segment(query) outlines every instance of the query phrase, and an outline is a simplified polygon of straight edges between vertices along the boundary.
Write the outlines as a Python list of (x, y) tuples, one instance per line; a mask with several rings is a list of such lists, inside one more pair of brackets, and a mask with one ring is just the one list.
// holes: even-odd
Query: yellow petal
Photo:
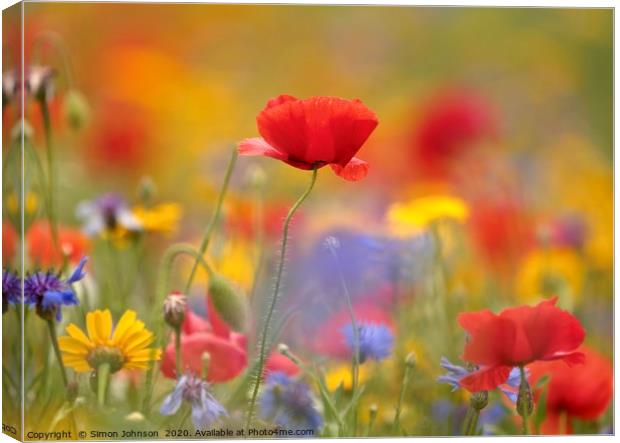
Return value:
[(126, 356), (128, 357), (130, 363), (137, 362), (147, 362), (153, 360), (159, 360), (161, 357), (161, 349), (142, 349), (144, 350), (135, 351)]
[(97, 343), (99, 342), (99, 336), (98, 336), (95, 324), (95, 317), (98, 311), (93, 311), (95, 312), (91, 312), (87, 313), (86, 318), (86, 322), (87, 332), (89, 337), (92, 342)]
[(154, 337), (152, 333), (148, 331), (144, 330), (138, 333), (133, 335), (130, 340), (129, 339), (123, 348), (125, 353), (129, 353), (135, 350), (149, 346), (152, 342)]
[(78, 341), (90, 349), (95, 346), (93, 344), (79, 327), (72, 323), (67, 326), (66, 331), (72, 338)]
[(132, 310), (127, 310), (123, 315), (119, 321), (114, 332), (112, 339), (112, 343), (117, 343), (123, 339), (124, 335), (127, 331), (134, 323), (136, 320), (136, 312)]
[(115, 344), (118, 346), (123, 347), (137, 334), (141, 333), (144, 329), (145, 325), (142, 321), (135, 321), (125, 333), (121, 339)]
[(85, 345), (81, 342), (71, 337), (63, 336), (58, 339), (58, 343), (60, 348), (62, 352), (67, 353), (81, 355), (86, 355), (89, 351), (89, 347)]
[(112, 332), (112, 325), (113, 327), (111, 312), (107, 309), (103, 311), (98, 311), (98, 315), (96, 315), (95, 320), (95, 325), (100, 338), (105, 344), (110, 340)]

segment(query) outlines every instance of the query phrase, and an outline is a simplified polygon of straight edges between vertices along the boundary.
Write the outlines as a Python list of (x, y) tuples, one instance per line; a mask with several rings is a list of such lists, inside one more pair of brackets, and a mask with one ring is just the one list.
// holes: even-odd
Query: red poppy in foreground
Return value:
[(329, 164), (337, 175), (351, 181), (356, 181), (364, 178), (368, 171), (368, 163), (355, 157), (359, 150), (378, 124), (377, 116), (359, 100), (348, 100), (340, 98), (319, 96), (306, 99), (298, 99), (289, 95), (281, 95), (269, 100), (266, 106), (257, 117), (258, 130), (263, 138), (254, 138), (243, 140), (239, 145), (239, 154), (244, 155), (262, 155), (275, 158), (299, 169), (309, 170), (322, 167)]
[[(533, 387), (540, 378), (546, 375), (550, 376), (547, 389), (546, 406), (546, 415), (541, 427), (541, 434), (563, 434), (572, 432), (571, 419), (576, 418), (583, 420), (596, 420), (604, 414), (611, 401), (613, 390), (613, 371), (610, 361), (593, 350), (583, 347), (579, 349), (585, 356), (584, 364), (570, 367), (560, 361), (538, 362), (534, 363), (528, 367), (530, 374), (530, 382)], [(534, 392), (535, 400), (540, 398), (540, 392)]]
[[(209, 367), (206, 380), (215, 383), (221, 383), (232, 379), (239, 375), (247, 365), (247, 353), (245, 347), (245, 337), (229, 330), (210, 306), (208, 322), (188, 309), (182, 328), (181, 345), (181, 365), (184, 371), (188, 370), (199, 375), (203, 369), (203, 354), (208, 353), (210, 357)], [(167, 378), (176, 378), (175, 357), (175, 351), (174, 340), (171, 341), (166, 348), (162, 358), (161, 371)]]
[(460, 314), (457, 321), (471, 336), (466, 344), (462, 359), (479, 366), (479, 370), (461, 379), (461, 385), (471, 392), (493, 389), (506, 382), (510, 372), (515, 366), (523, 366), (538, 360), (563, 360), (570, 365), (583, 362), (584, 354), (576, 350), (584, 340), (585, 333), (578, 319), (571, 314), (556, 307), (557, 297), (544, 301), (533, 307), (527, 306), (506, 309), (497, 315), (488, 310)]
[(87, 252), (89, 248), (89, 240), (80, 230), (59, 226), (58, 229), (58, 248), (54, 244), (50, 224), (46, 221), (40, 221), (33, 224), (28, 231), (26, 236), (29, 257), (40, 266), (46, 267), (57, 266), (61, 265), (66, 258), (71, 263), (77, 263)]

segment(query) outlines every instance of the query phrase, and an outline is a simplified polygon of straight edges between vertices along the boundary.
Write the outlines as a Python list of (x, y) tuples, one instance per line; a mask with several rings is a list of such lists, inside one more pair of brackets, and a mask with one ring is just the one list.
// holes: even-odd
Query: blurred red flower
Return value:
[(444, 176), (450, 172), (451, 165), (457, 160), (462, 151), (495, 135), (497, 131), (497, 122), (489, 103), (479, 95), (471, 91), (458, 90), (443, 91), (432, 97), (423, 109), (420, 119), (414, 130), (412, 139), (413, 157), (416, 166), (423, 175), (435, 178)]
[(465, 377), (460, 381), (461, 385), (471, 392), (493, 389), (506, 381), (513, 367), (525, 365), (538, 360), (563, 360), (570, 365), (583, 362), (584, 354), (576, 350), (584, 340), (585, 332), (578, 319), (571, 314), (556, 307), (557, 297), (544, 301), (533, 307), (523, 306), (506, 309), (497, 315), (488, 310), (458, 314), (458, 322), (470, 335), (461, 359), (479, 366), (479, 370)]
[(47, 221), (39, 221), (32, 224), (26, 235), (26, 239), (29, 258), (40, 266), (49, 267), (60, 266), (67, 256), (69, 263), (77, 263), (86, 254), (89, 249), (90, 243), (87, 237), (79, 230), (61, 226), (58, 227), (58, 234), (59, 248), (55, 247), (53, 240), (50, 226)]
[[(210, 357), (209, 369), (205, 380), (215, 383), (224, 382), (232, 379), (239, 375), (247, 365), (247, 357), (245, 336), (231, 331), (228, 327), (219, 317), (210, 304), (208, 314), (208, 321), (188, 309), (182, 326), (181, 347), (181, 364), (184, 371), (188, 370), (198, 375), (203, 371), (203, 354), (208, 353)], [(161, 370), (164, 375), (169, 378), (176, 378), (175, 347), (173, 339), (166, 348), (162, 359)]]
[(97, 123), (92, 127), (90, 147), (87, 158), (96, 166), (138, 172), (142, 170), (150, 154), (148, 149), (151, 142), (148, 130), (148, 124), (143, 110), (133, 104), (115, 101), (111, 101), (102, 103), (100, 115), (93, 120)]
[[(346, 343), (345, 338), (341, 330), (344, 326), (352, 324), (348, 309), (342, 309), (318, 325), (317, 332), (312, 339), (311, 346), (314, 352), (324, 356), (328, 356), (336, 358), (350, 358), (351, 353), (350, 348)], [(356, 323), (379, 324), (386, 324), (390, 329), (394, 330), (393, 322), (390, 314), (376, 304), (369, 302), (360, 302), (353, 306)]]
[(239, 154), (244, 155), (262, 155), (281, 160), (296, 168), (308, 170), (329, 164), (337, 175), (352, 181), (363, 179), (368, 173), (368, 164), (364, 161), (354, 157), (378, 124), (377, 116), (359, 100), (346, 100), (341, 98), (319, 96), (306, 99), (298, 99), (289, 95), (281, 95), (269, 100), (266, 106), (257, 117), (258, 129), (263, 138), (244, 139), (239, 145)]
[(17, 249), (18, 235), (14, 228), (5, 220), (2, 225), (2, 256), (3, 266), (12, 261)]
[[(572, 433), (570, 418), (576, 418), (584, 420), (595, 420), (604, 414), (611, 401), (613, 390), (613, 371), (610, 361), (595, 351), (584, 346), (579, 349), (585, 356), (584, 364), (570, 367), (559, 361), (536, 362), (528, 366), (530, 373), (530, 383), (534, 386), (545, 374), (550, 376), (547, 389), (546, 410), (546, 416), (541, 428), (541, 433), (546, 434)], [(534, 392), (535, 401), (539, 399), (541, 392), (539, 390)]]
[(286, 374), (289, 376), (294, 376), (300, 373), (301, 369), (287, 357), (283, 355), (276, 351), (273, 351), (269, 356), (266, 362), (265, 367), (265, 376), (271, 372), (281, 372)]
[(514, 267), (525, 254), (529, 250), (535, 245), (535, 230), (531, 219), (524, 209), (524, 205), (516, 199), (508, 197), (504, 198), (483, 198), (477, 199), (471, 203), (471, 213), (469, 221), (469, 227), (473, 240), (483, 259), (496, 271), (512, 271)]

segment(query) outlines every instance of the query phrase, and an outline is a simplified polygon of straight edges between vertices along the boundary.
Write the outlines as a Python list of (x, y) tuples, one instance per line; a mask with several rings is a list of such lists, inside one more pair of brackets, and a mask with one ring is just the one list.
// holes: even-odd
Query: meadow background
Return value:
[[(390, 359), (364, 365), (366, 387), (358, 413), (365, 428), (371, 403), (379, 406), (372, 436), (390, 435), (406, 354), (416, 352), (416, 366), (404, 400), (401, 421), (407, 435), (459, 435), (469, 395), (436, 382), (442, 355), (458, 362), (465, 336), (455, 320), (458, 312), (488, 308), (495, 311), (560, 295), (559, 306), (574, 312), (587, 330), (586, 344), (611, 360), (613, 335), (612, 14), (611, 10), (399, 7), (186, 5), (25, 3), (25, 61), (58, 68), (57, 92), (50, 104), (57, 163), (57, 213), (61, 225), (78, 231), (83, 223), (76, 215), (77, 204), (114, 191), (137, 205), (146, 194), (156, 202), (172, 202), (181, 210), (171, 232), (148, 232), (140, 241), (111, 250), (98, 236), (79, 243), (89, 259), (79, 307), (64, 310), (63, 323), (84, 324), (84, 311), (109, 308), (115, 320), (128, 308), (135, 309), (150, 329), (158, 266), (165, 248), (178, 240), (197, 245), (211, 215), (232, 147), (244, 138), (257, 136), (255, 117), (269, 98), (285, 93), (301, 97), (328, 95), (360, 99), (377, 114), (380, 124), (359, 153), (372, 167), (366, 180), (351, 184), (324, 170), (294, 223), (281, 306), (301, 311), (278, 339), (308, 361), (320, 362), (329, 387), (335, 391), (346, 378), (346, 360), (320, 354), (322, 342), (336, 339), (320, 322), (341, 310), (340, 284), (322, 249), (327, 236), (339, 239), (343, 271), (354, 300), (378, 304), (395, 329), (395, 348)], [(266, 158), (239, 158), (208, 257), (218, 270), (253, 295), (248, 336), (250, 357), (263, 299), (271, 290), (273, 262), (284, 212), (306, 186), (309, 174)], [(64, 401), (43, 325), (30, 318), (26, 338), (33, 350), (43, 343), (47, 352), (33, 352), (26, 368), (37, 394), (27, 398), (26, 429), (56, 429), (69, 418), (57, 415)], [(447, 96), (480, 118), (473, 131), (439, 159), (420, 151), (419, 134), (433, 108)], [(139, 409), (143, 377), (118, 374), (112, 384), (110, 414), (96, 414), (85, 406), (76, 409), (78, 425), (114, 429), (122, 422), (152, 430), (164, 426), (157, 410), (137, 421), (130, 415)], [(63, 98), (68, 86), (63, 58), (48, 46), (34, 43), (42, 33), (62, 39), (72, 74), (71, 87), (81, 92), (89, 105), (88, 118), (79, 130), (72, 131), (63, 115)], [(427, 222), (405, 223), (387, 217), (393, 205), (429, 196), (429, 203), (416, 209), (426, 221), (442, 216), (437, 196), (454, 198), (465, 212), (455, 217), (449, 210), (438, 230)], [(516, 433), (514, 415), (497, 395), (492, 402), (500, 408), (482, 429), (486, 433)], [(237, 379), (213, 387), (217, 397), (226, 399), (232, 423), (241, 416), (244, 400), (233, 394), (243, 384)], [(27, 205), (27, 230), (45, 216), (34, 171), (26, 165), (33, 205)], [(200, 274), (188, 298), (197, 315), (205, 315), (206, 278)], [(39, 111), (33, 104), (25, 110), (33, 129), (33, 145), (43, 154), (44, 139)], [(441, 238), (442, 295), (430, 290), (428, 280), (436, 278), (433, 236)], [(609, 412), (594, 425), (574, 425), (576, 432), (601, 432), (612, 424)], [(173, 285), (182, 288), (192, 262), (186, 260), (173, 275)], [(4, 25), (5, 58), (15, 49), (15, 29)], [(160, 398), (175, 385), (157, 372), (156, 397)], [(3, 227), (11, 217), (10, 189), (4, 188)], [(447, 132), (467, 118), (459, 114), (436, 131)], [(422, 160), (441, 162), (442, 171), (431, 171)], [(88, 391), (88, 379), (78, 377), (82, 393)], [(3, 266), (15, 265), (3, 248)], [(41, 265), (31, 255), (26, 271)], [(263, 253), (265, 266), (257, 273), (257, 259)], [(15, 117), (3, 113), (6, 129)], [(8, 147), (9, 133), (5, 128), (2, 146)], [(334, 429), (326, 426), (323, 435), (334, 435)], [(255, 221), (259, 203), (263, 220)], [(45, 369), (46, 381), (35, 379)]]

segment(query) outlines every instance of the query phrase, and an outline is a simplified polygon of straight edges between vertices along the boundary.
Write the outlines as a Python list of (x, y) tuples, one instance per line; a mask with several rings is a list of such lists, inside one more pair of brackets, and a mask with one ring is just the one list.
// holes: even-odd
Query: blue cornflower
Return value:
[(40, 271), (34, 273), (27, 276), (24, 283), (24, 299), (25, 303), (35, 306), (38, 314), (45, 319), (50, 319), (55, 316), (59, 322), (62, 318), (61, 306), (66, 305), (77, 305), (79, 301), (71, 286), (74, 283), (81, 280), (85, 275), (83, 271), (87, 258), (83, 257), (76, 268), (68, 279), (62, 280), (59, 273), (51, 271), (44, 272)]
[[(452, 386), (452, 393), (461, 387), (460, 380), (472, 372), (464, 367), (452, 364), (447, 358), (443, 357), (441, 359), (440, 366), (449, 372), (437, 378), (437, 381), (441, 383), (446, 383)], [(504, 384), (500, 385), (499, 388), (508, 398), (512, 403), (516, 402), (518, 392), (512, 389), (518, 389), (520, 382), (520, 372), (518, 367), (514, 367), (511, 371), (507, 380)]]
[(173, 415), (178, 411), (183, 401), (189, 403), (192, 411), (192, 421), (196, 429), (203, 429), (207, 428), (220, 418), (228, 415), (225, 409), (215, 398), (209, 391), (209, 384), (193, 374), (184, 374), (178, 381), (172, 393), (165, 398), (160, 408), (161, 415)]
[(19, 303), (21, 296), (21, 280), (19, 276), (9, 270), (3, 269), (2, 284), (2, 309), (3, 315), (8, 309), (8, 304), (14, 304)]
[[(387, 357), (391, 354), (394, 342), (394, 337), (391, 331), (387, 326), (383, 324), (362, 323), (357, 325), (359, 344), (359, 362), (363, 363), (369, 358), (379, 361)], [(354, 337), (352, 324), (348, 324), (340, 330), (344, 336), (347, 345), (353, 354), (354, 344)]]
[(278, 371), (269, 373), (259, 401), (260, 409), (260, 415), (262, 419), (271, 421), (280, 426), (290, 429), (312, 429), (316, 431), (322, 427), (323, 420), (316, 407), (316, 401), (307, 384), (299, 380), (294, 379), (283, 373)]

